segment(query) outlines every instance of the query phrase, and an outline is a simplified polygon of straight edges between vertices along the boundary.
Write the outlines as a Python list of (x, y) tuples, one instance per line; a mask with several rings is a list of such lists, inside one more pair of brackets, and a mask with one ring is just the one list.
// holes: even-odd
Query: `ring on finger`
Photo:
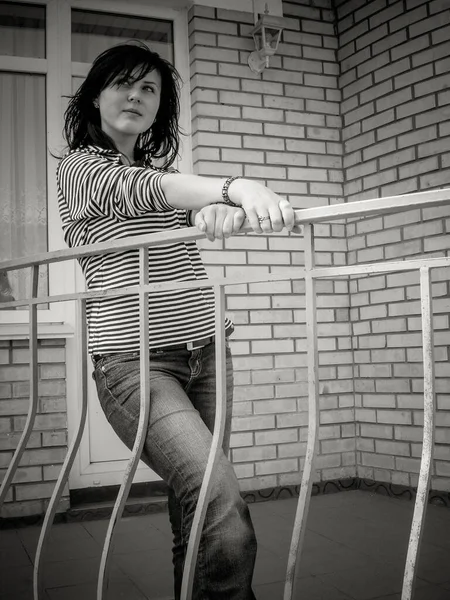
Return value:
[(266, 220), (270, 220), (270, 216), (259, 216), (258, 214), (258, 222), (261, 223)]

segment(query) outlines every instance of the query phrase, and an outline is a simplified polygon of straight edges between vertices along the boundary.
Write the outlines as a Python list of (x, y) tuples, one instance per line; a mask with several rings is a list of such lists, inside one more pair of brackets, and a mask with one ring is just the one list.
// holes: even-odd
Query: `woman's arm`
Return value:
[(57, 183), (65, 203), (63, 209), (67, 218), (74, 221), (78, 221), (86, 218), (95, 218), (103, 215), (122, 220), (140, 216), (150, 212), (165, 212), (170, 211), (174, 208), (168, 204), (161, 186), (162, 180), (166, 177), (165, 173), (150, 169), (144, 169), (137, 167), (128, 167), (107, 158), (86, 152), (73, 152), (62, 159), (58, 166), (57, 175)]
[[(231, 201), (244, 209), (246, 215), (250, 225), (254, 231), (259, 233), (263, 232), (280, 231), (285, 227), (290, 231), (294, 228), (294, 212), (289, 202), (265, 186), (255, 181), (240, 178), (231, 182), (227, 192)], [(222, 192), (226, 179), (219, 179), (193, 175), (177, 174), (166, 174), (162, 180), (161, 185), (167, 201), (173, 207), (183, 209), (201, 209), (209, 205), (222, 201)]]
[[(121, 221), (155, 211), (162, 212), (169, 211), (173, 209), (200, 210), (223, 200), (223, 191), (226, 179), (162, 172), (151, 169), (124, 166), (107, 158), (86, 152), (74, 152), (62, 159), (58, 169), (57, 177), (58, 185), (65, 202), (64, 210), (69, 220), (78, 220), (106, 215)], [(294, 226), (294, 212), (289, 202), (258, 182), (240, 178), (232, 181), (228, 188), (228, 196), (231, 201), (244, 209), (250, 226), (256, 233), (280, 231), (285, 227), (290, 232)]]

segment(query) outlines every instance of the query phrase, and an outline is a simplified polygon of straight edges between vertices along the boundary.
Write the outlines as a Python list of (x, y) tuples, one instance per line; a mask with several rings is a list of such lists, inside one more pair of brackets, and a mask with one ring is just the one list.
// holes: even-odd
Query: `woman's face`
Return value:
[(118, 83), (114, 82), (100, 93), (97, 100), (99, 107), (102, 130), (107, 134), (119, 145), (127, 141), (135, 143), (138, 136), (149, 129), (154, 121), (160, 104), (161, 88), (161, 76), (156, 69), (145, 75), (142, 79), (132, 82)]

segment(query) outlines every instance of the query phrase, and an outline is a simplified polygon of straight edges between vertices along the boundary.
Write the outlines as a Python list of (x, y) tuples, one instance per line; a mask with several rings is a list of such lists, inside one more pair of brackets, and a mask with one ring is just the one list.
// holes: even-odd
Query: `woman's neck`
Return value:
[(115, 140), (116, 146), (122, 157), (123, 163), (132, 165), (135, 161), (134, 151), (136, 142), (136, 139), (131, 140), (122, 140), (119, 142)]
[(134, 157), (133, 159), (129, 156), (123, 152), (119, 151), (120, 152), (122, 161), (125, 165), (130, 166), (134, 163)]

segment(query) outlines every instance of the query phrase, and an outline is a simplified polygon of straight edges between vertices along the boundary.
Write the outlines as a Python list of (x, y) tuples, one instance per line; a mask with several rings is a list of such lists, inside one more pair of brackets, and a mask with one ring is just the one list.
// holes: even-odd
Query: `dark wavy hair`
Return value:
[(71, 98), (65, 115), (64, 135), (70, 149), (74, 149), (90, 144), (97, 145), (106, 149), (118, 150), (113, 141), (101, 128), (100, 113), (93, 103), (102, 91), (114, 82), (121, 83), (138, 81), (150, 72), (156, 69), (161, 77), (161, 95), (159, 108), (152, 126), (138, 137), (135, 149), (136, 160), (148, 157), (165, 159), (163, 166), (167, 168), (173, 163), (178, 153), (180, 132), (179, 123), (180, 106), (179, 99), (181, 78), (175, 67), (157, 53), (151, 50), (142, 42), (128, 42), (108, 49), (99, 55), (94, 61), (86, 78), (78, 90)]

